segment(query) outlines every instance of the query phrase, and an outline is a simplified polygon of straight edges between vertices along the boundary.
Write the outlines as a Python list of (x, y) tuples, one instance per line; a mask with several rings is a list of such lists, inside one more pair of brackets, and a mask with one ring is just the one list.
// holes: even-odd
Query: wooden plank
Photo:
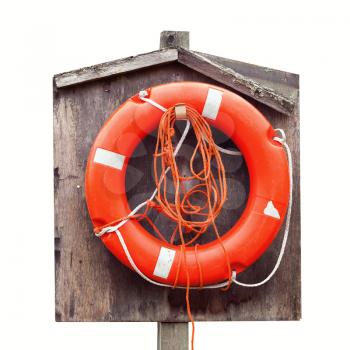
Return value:
[(217, 61), (211, 59), (193, 51), (180, 48), (178, 50), (178, 61), (186, 66), (230, 87), (263, 103), (279, 111), (288, 115), (293, 115), (296, 107), (296, 100), (285, 96), (279, 93), (274, 89), (266, 87), (254, 80), (241, 74)]
[(189, 49), (189, 32), (187, 31), (162, 31), (160, 37), (160, 49), (169, 48), (173, 48), (182, 47), (188, 49)]
[(279, 70), (263, 66), (261, 66), (244, 62), (235, 60), (201, 52), (192, 51), (202, 56), (209, 58), (214, 61), (216, 61), (223, 65), (233, 69), (234, 70), (243, 75), (268, 82), (268, 81), (272, 81), (277, 85), (281, 84), (286, 85), (286, 87), (297, 89), (299, 88), (299, 75), (294, 73)]
[(188, 350), (189, 342), (188, 322), (180, 322), (176, 323), (170, 322), (158, 322), (157, 327), (157, 350)]
[[(226, 86), (177, 62), (166, 64), (62, 89), (57, 89), (54, 94), (54, 131), (55, 223), (56, 301), (56, 320), (61, 321), (139, 321), (188, 322), (184, 291), (156, 287), (144, 281), (114, 258), (97, 238), (93, 236), (84, 196), (84, 175), (87, 157), (91, 146), (100, 128), (110, 113), (128, 98), (146, 87), (174, 81), (197, 81)], [(271, 281), (262, 287), (250, 289), (234, 286), (227, 293), (217, 290), (193, 291), (190, 295), (192, 310), (195, 320), (202, 321), (251, 320), (296, 320), (301, 318), (300, 303), (300, 207), (299, 184), (299, 118), (298, 109), (289, 117), (266, 106), (250, 97), (244, 97), (256, 106), (267, 118), (275, 128), (283, 128), (286, 132), (294, 160), (294, 199), (290, 235), (285, 255), (279, 270)], [(153, 134), (143, 141), (131, 159), (126, 184), (130, 205), (138, 203), (154, 186), (151, 170), (155, 138)], [(249, 191), (249, 183), (244, 162), (229, 158), (224, 160), (235, 181), (235, 192), (230, 192), (230, 202), (240, 200), (236, 208), (229, 208), (223, 212), (220, 222), (220, 233), (230, 227), (240, 214), (246, 196)], [(256, 282), (262, 279), (269, 273), (275, 262), (280, 248), (281, 240), (280, 235), (260, 260), (239, 276), (242, 281)], [(156, 217), (162, 230), (167, 226)], [(221, 145), (228, 145), (226, 139), (221, 139)], [(193, 141), (190, 137), (186, 147), (190, 147)]]
[(55, 75), (54, 80), (57, 88), (60, 88), (78, 84), (124, 73), (134, 71), (140, 69), (176, 61), (178, 57), (178, 53), (176, 49), (165, 49), (135, 56), (133, 56), (96, 65)]
[(298, 97), (299, 87), (299, 75), (292, 73), (278, 70), (234, 60), (200, 52), (195, 52), (200, 55), (208, 58), (214, 62), (216, 62), (226, 67), (233, 69), (235, 72), (255, 81), (265, 87), (272, 89), (291, 100), (296, 101)]

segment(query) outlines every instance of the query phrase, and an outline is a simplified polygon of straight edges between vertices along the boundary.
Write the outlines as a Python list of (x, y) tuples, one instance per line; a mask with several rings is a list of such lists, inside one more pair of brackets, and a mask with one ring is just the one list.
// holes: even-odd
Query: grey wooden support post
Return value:
[(158, 333), (157, 350), (188, 350), (189, 345), (189, 341), (188, 322), (177, 322), (179, 323), (171, 322), (158, 322)]
[[(188, 322), (158, 322), (157, 333), (157, 350), (188, 350), (189, 346), (189, 341)], [(181, 47), (184, 48), (189, 49), (189, 32), (185, 31), (163, 31), (160, 35), (160, 49)]]
[(185, 31), (162, 31), (160, 35), (160, 49), (170, 48), (183, 47), (181, 48), (189, 49), (189, 32)]

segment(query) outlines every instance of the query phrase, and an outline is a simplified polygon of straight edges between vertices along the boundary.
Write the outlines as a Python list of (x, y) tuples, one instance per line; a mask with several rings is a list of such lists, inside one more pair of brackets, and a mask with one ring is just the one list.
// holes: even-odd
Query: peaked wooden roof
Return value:
[(247, 95), (272, 108), (288, 115), (294, 115), (298, 106), (297, 106), (299, 86), (299, 75), (272, 69), (190, 50), (182, 47), (162, 49), (155, 51), (112, 61), (63, 73), (54, 76), (54, 82), (57, 88), (62, 88), (91, 81), (121, 74), (145, 68), (176, 61), (235, 90)]

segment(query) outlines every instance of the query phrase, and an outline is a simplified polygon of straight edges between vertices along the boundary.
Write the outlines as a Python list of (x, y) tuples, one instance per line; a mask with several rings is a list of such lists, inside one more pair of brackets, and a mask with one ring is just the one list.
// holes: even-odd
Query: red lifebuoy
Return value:
[[(149, 97), (164, 107), (169, 108), (179, 103), (190, 106), (207, 117), (210, 124), (229, 136), (241, 151), (247, 164), (250, 178), (250, 191), (246, 208), (237, 223), (221, 237), (228, 256), (232, 269), (239, 273), (249, 266), (261, 256), (276, 236), (284, 220), (288, 205), (290, 184), (287, 157), (281, 144), (274, 140), (275, 132), (271, 125), (259, 111), (241, 97), (223, 88), (196, 82), (177, 82), (154, 87), (147, 90)], [(131, 212), (125, 192), (125, 178), (128, 161), (140, 141), (157, 127), (163, 112), (134, 95), (114, 111), (100, 131), (91, 149), (87, 165), (85, 186), (88, 209), (94, 227), (99, 227), (126, 216)], [(170, 285), (174, 283), (181, 254), (180, 247), (163, 242), (152, 235), (136, 220), (130, 220), (120, 228), (120, 232), (136, 265), (149, 279)], [(198, 246), (196, 254), (193, 247), (186, 247), (186, 267), (189, 273), (191, 287), (200, 285), (199, 261), (204, 285), (214, 284), (227, 279), (227, 267), (226, 258), (222, 248), (217, 240), (206, 244)], [(104, 234), (101, 238), (106, 247), (124, 264), (132, 268), (116, 234), (113, 232)], [(178, 286), (187, 286), (185, 267), (181, 264), (177, 282)]]

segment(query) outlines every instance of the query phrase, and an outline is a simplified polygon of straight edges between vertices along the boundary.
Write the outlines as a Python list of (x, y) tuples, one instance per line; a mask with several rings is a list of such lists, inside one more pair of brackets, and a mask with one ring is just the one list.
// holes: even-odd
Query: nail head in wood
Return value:
[(180, 47), (184, 48), (189, 49), (189, 32), (187, 31), (162, 31), (160, 35), (160, 49), (169, 48), (175, 48)]

